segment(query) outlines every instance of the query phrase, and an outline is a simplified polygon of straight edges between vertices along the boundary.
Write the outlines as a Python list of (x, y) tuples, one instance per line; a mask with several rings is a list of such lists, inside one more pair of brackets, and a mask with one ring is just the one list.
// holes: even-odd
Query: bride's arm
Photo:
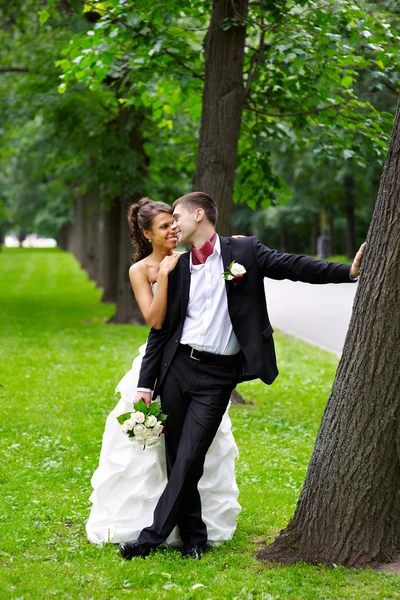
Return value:
[(154, 296), (147, 275), (147, 270), (144, 264), (139, 262), (131, 266), (129, 271), (129, 275), (132, 287), (136, 300), (143, 315), (147, 323), (155, 329), (161, 329), (163, 323), (166, 315), (167, 305), (168, 281), (168, 276), (175, 266), (179, 258), (179, 253), (166, 257), (161, 261), (158, 276), (156, 290)]

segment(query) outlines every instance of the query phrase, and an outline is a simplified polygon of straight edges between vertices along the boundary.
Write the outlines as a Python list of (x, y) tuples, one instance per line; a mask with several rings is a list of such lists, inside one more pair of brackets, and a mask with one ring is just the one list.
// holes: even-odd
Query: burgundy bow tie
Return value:
[(191, 248), (192, 260), (193, 265), (204, 264), (209, 256), (213, 253), (216, 240), (216, 233), (214, 233), (212, 237), (208, 240), (199, 248), (193, 247)]

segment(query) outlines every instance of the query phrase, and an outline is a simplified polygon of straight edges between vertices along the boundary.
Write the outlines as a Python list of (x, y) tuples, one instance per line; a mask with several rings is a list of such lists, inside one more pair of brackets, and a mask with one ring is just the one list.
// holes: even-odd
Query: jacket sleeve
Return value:
[(282, 253), (267, 247), (254, 238), (253, 245), (253, 250), (256, 261), (264, 276), (273, 279), (279, 280), (286, 279), (314, 284), (339, 283), (350, 283), (354, 281), (350, 277), (350, 265), (313, 259), (309, 257)]
[(168, 337), (168, 327), (164, 324), (161, 330), (151, 329), (148, 338), (146, 348), (146, 352), (143, 358), (140, 372), (137, 387), (146, 388), (154, 390), (156, 380), (157, 380), (160, 370), (163, 353)]

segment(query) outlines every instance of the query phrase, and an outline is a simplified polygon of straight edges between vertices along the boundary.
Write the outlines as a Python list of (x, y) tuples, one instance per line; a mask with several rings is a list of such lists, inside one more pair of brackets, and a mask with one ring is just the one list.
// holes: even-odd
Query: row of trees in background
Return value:
[(0, 8), (0, 67), (1, 110), (0, 229), (11, 228), (56, 236), (61, 247), (73, 252), (92, 278), (104, 289), (104, 300), (117, 302), (116, 322), (139, 321), (127, 276), (131, 253), (126, 218), (126, 206), (143, 194), (170, 202), (192, 189), (200, 189), (215, 197), (219, 204), (221, 233), (255, 233), (268, 244), (287, 251), (315, 253), (323, 214), (333, 242), (333, 252), (352, 254), (367, 230), (387, 146), (398, 87), (399, 12), (391, 1), (354, 3), (347, 0), (285, 1), (214, 0), (211, 9), (198, 0), (185, 7), (175, 0), (150, 5), (143, 0), (107, 0), (103, 2), (20, 0)]

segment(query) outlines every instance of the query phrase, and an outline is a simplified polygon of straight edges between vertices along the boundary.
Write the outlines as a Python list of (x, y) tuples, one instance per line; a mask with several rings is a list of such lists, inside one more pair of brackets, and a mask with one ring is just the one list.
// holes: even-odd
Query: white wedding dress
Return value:
[[(144, 449), (141, 445), (129, 440), (128, 436), (122, 432), (117, 416), (130, 411), (133, 405), (141, 364), (145, 351), (145, 344), (139, 350), (139, 355), (134, 359), (131, 370), (122, 378), (115, 391), (121, 394), (119, 402), (107, 418), (98, 467), (93, 476), (91, 482), (93, 489), (90, 499), (92, 506), (86, 528), (89, 541), (95, 544), (116, 543), (135, 540), (143, 528), (152, 524), (155, 506), (167, 482), (164, 442), (164, 435), (158, 445)], [(238, 455), (238, 450), (231, 431), (231, 422), (227, 410), (206, 457), (203, 475), (198, 486), (201, 498), (203, 520), (207, 527), (208, 543), (212, 545), (231, 539), (236, 527), (236, 517), (242, 509), (237, 501), (238, 493), (235, 477), (235, 459)], [(167, 540), (168, 545), (177, 546), (182, 545), (178, 531), (176, 527)]]

